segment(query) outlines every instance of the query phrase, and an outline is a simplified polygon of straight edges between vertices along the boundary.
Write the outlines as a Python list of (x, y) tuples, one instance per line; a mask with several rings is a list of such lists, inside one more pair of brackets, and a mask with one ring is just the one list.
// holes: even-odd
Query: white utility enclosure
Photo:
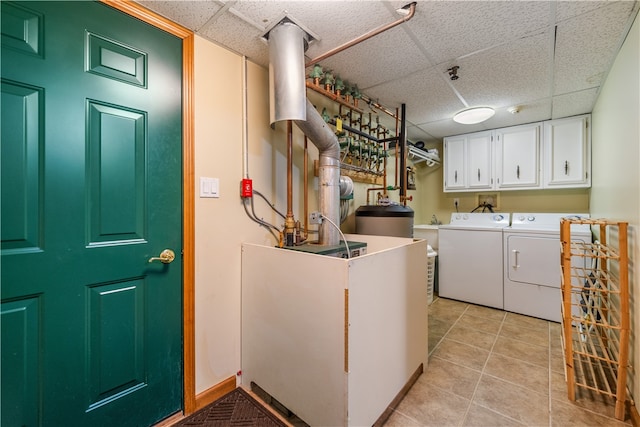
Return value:
[(426, 366), (428, 357), (427, 326), (427, 241), (407, 238), (361, 235), (347, 235), (347, 241), (367, 242), (367, 255), (345, 259), (246, 243), (242, 245), (242, 383), (246, 388), (255, 383), (310, 425), (373, 425), (416, 372)]

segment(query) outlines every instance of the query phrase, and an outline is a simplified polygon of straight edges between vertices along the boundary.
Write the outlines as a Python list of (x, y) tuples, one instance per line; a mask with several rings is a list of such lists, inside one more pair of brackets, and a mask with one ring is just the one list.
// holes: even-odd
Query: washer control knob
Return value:
[(464, 214), (463, 217), (464, 220), (468, 220), (469, 219), (469, 215), (468, 214)]
[(534, 221), (535, 221), (535, 217), (534, 216), (530, 216), (526, 219), (531, 222)]
[(494, 218), (493, 216), (494, 221), (499, 222), (503, 220), (504, 220), (504, 216), (501, 214), (496, 214), (498, 215), (494, 215)]

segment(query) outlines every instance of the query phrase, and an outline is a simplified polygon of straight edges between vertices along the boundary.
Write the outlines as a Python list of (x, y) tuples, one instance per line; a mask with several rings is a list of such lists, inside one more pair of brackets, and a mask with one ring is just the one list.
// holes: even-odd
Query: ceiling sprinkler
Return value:
[(459, 71), (459, 66), (453, 66), (447, 70), (449, 74), (451, 80), (454, 81), (458, 79), (460, 77), (457, 75), (458, 69)]

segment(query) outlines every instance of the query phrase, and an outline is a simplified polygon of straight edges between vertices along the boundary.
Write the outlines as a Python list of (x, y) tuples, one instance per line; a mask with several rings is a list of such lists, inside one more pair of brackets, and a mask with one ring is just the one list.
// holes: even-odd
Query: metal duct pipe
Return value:
[(306, 83), (304, 59), (304, 55), (307, 45), (307, 34), (297, 25), (288, 21), (284, 21), (271, 30), (268, 35), (269, 49), (270, 123), (285, 120), (306, 120)]
[[(338, 140), (335, 134), (310, 102), (306, 99), (306, 120), (299, 120), (294, 122), (319, 150), (319, 209), (322, 215), (339, 227), (340, 222), (339, 204), (340, 160), (340, 150)], [(340, 240), (340, 232), (332, 225), (323, 220), (319, 230), (319, 245), (337, 245)]]
[[(299, 27), (290, 21), (284, 21), (271, 30), (268, 35), (270, 54), (269, 74), (270, 78), (270, 103), (271, 123), (283, 120), (292, 120), (313, 143), (319, 149), (319, 212), (334, 224), (339, 225), (339, 205), (340, 151), (338, 140), (332, 129), (328, 127), (313, 105), (307, 100), (305, 79), (304, 54), (308, 35)], [(319, 245), (335, 245), (339, 244), (340, 232), (332, 225), (323, 220), (319, 230)]]

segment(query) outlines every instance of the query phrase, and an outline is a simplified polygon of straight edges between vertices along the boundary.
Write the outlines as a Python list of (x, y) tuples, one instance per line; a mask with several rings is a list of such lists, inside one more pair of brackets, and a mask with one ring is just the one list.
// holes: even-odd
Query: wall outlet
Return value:
[(311, 212), (309, 215), (309, 223), (312, 224), (321, 224), (322, 222), (322, 218), (320, 212)]
[(499, 209), (499, 193), (488, 193), (484, 194), (478, 194), (477, 197), (477, 204), (478, 206), (485, 205), (491, 205), (493, 209)]
[(454, 198), (453, 200), (454, 208), (459, 208), (459, 198)]

